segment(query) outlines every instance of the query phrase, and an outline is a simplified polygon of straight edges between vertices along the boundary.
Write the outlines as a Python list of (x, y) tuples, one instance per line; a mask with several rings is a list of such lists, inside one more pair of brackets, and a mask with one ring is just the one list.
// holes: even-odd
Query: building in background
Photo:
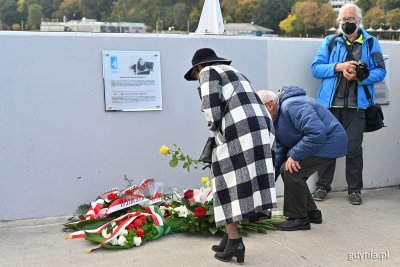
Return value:
[(99, 22), (93, 19), (82, 18), (81, 21), (74, 20), (61, 22), (41, 22), (40, 31), (51, 32), (61, 32), (65, 31), (76, 32), (95, 32), (118, 33), (146, 33), (146, 25), (143, 23), (114, 22)]
[(245, 35), (264, 36), (272, 36), (273, 30), (262, 26), (257, 25), (253, 23), (226, 23), (225, 26), (225, 30), (226, 34), (235, 35)]
[(329, 0), (329, 1), (331, 4), (335, 12), (338, 13), (340, 9), (343, 5), (352, 3), (353, 5), (355, 2), (355, 0)]

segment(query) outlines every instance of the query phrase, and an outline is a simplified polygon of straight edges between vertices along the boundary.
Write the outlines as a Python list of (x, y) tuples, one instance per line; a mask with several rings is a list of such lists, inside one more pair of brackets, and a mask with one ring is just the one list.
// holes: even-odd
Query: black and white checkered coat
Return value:
[[(272, 149), (274, 142), (273, 126), (271, 118), (247, 79), (235, 69), (229, 65), (217, 64), (204, 68), (200, 73), (200, 92), (202, 105), (210, 130), (216, 138), (216, 146), (213, 151), (212, 167), (213, 177), (212, 181), (215, 221), (217, 228), (233, 222), (245, 222), (248, 218), (256, 213), (265, 211), (276, 206), (276, 197), (274, 173), (274, 166), (272, 156)], [(228, 102), (224, 117), (223, 112)], [(218, 128), (221, 123), (220, 132)]]

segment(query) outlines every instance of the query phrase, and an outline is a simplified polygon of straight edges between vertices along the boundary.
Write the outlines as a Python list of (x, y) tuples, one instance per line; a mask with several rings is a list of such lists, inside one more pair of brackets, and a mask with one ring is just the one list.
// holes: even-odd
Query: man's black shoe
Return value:
[(275, 226), (278, 230), (285, 231), (305, 230), (310, 230), (311, 226), (310, 225), (310, 221), (308, 217), (304, 218), (290, 218), (286, 221), (275, 224)]
[(322, 222), (322, 214), (320, 210), (318, 209), (316, 209), (307, 213), (308, 217), (309, 217), (310, 223), (319, 224), (323, 223)]

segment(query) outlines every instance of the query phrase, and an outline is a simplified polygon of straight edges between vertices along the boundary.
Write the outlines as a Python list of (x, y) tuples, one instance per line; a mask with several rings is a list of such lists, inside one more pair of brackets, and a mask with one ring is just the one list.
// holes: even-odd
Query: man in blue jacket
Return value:
[[(378, 40), (367, 33), (361, 25), (362, 21), (362, 16), (360, 8), (352, 3), (343, 6), (339, 12), (337, 20), (339, 24), (337, 35), (331, 35), (326, 37), (319, 48), (312, 64), (312, 72), (315, 78), (322, 79), (317, 98), (321, 104), (329, 109), (345, 128), (349, 139), (348, 151), (346, 158), (346, 178), (349, 197), (351, 204), (358, 205), (362, 203), (361, 190), (363, 186), (362, 176), (363, 162), (362, 144), (365, 127), (365, 110), (375, 98), (374, 84), (383, 80), (386, 74), (384, 61)], [(318, 172), (319, 178), (317, 188), (313, 198), (320, 201), (324, 200), (331, 189), (335, 168), (334, 161)], [(369, 92), (372, 99), (368, 100), (365, 92)]]
[(336, 158), (344, 156), (347, 151), (347, 136), (343, 127), (330, 112), (313, 98), (306, 96), (306, 92), (298, 86), (283, 87), (278, 96), (271, 91), (262, 90), (257, 93), (269, 112), (274, 122), (276, 142), (275, 164), (276, 178), (280, 173), (284, 182), (284, 213), (289, 219), (276, 225), (279, 230), (289, 231), (310, 229), (310, 223), (322, 223), (322, 216), (313, 199), (306, 182), (309, 177), (325, 165), (334, 162)]

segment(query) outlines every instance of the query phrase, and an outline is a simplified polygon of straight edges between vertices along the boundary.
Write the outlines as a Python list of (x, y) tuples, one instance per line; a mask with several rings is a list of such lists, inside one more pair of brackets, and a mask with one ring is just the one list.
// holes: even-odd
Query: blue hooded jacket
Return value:
[(279, 99), (276, 107), (276, 111), (274, 123), (276, 139), (276, 159), (275, 163), (276, 173), (276, 178), (279, 174), (281, 165), (290, 157), (297, 161), (301, 161), (313, 156), (317, 157), (336, 158), (345, 156), (347, 152), (348, 138), (346, 133), (343, 127), (328, 109), (324, 107), (313, 98), (306, 96), (306, 92), (302, 89), (294, 86), (285, 87), (279, 95)]
[[(332, 107), (332, 101), (334, 97), (337, 77), (338, 73), (333, 72), (337, 63), (345, 62), (347, 57), (347, 50), (345, 46), (344, 40), (341, 36), (337, 38), (335, 44), (330, 53), (328, 47), (331, 40), (336, 35), (328, 35), (323, 41), (317, 52), (311, 67), (314, 78), (322, 79), (320, 87), (318, 92), (317, 99), (321, 104), (328, 108)], [(364, 40), (362, 45), (361, 60), (366, 63), (370, 72), (369, 76), (364, 81), (358, 81), (357, 95), (358, 97), (358, 108), (366, 108), (370, 106), (364, 91), (363, 85), (367, 86), (373, 100), (375, 100), (374, 84), (382, 81), (386, 75), (386, 71), (381, 49), (378, 40), (369, 34), (361, 27), (360, 31), (363, 36)], [(372, 49), (370, 51), (368, 41), (371, 37), (373, 41)]]

